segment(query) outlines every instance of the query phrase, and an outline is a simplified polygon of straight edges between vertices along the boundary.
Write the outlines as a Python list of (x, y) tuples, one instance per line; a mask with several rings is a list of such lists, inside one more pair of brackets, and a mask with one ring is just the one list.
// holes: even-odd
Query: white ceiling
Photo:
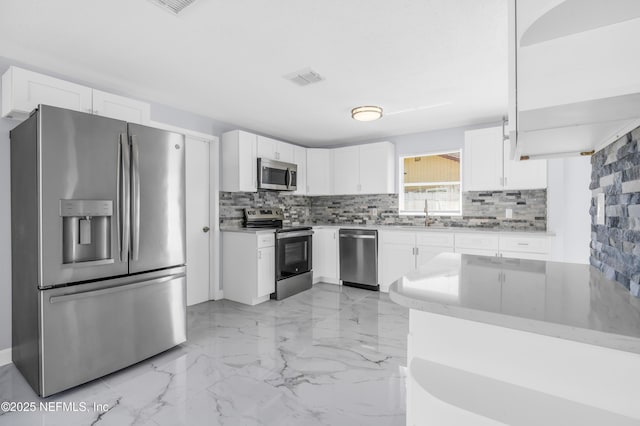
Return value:
[[(1, 0), (0, 5), (0, 55), (135, 97), (168, 105), (307, 146), (325, 146), (498, 120), (507, 111), (507, 0), (199, 0), (176, 16), (145, 0)], [(350, 119), (350, 108), (370, 104), (382, 106), (387, 114), (383, 119), (367, 124)], [(304, 88), (285, 80), (282, 76), (309, 66), (326, 80)], [(398, 111), (430, 106), (434, 107), (393, 114)]]

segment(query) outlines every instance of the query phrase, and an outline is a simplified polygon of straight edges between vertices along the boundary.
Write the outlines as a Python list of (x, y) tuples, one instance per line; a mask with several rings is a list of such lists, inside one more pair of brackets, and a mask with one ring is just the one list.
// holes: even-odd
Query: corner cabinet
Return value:
[(332, 149), (333, 161), (333, 194), (338, 195), (395, 193), (395, 152), (394, 145), (388, 141), (369, 144)]
[(465, 191), (542, 189), (547, 187), (547, 160), (523, 160), (517, 161), (511, 159), (511, 145), (508, 140), (504, 140), (502, 127), (484, 128), (465, 132), (465, 137), (463, 157), (463, 185)]
[(107, 117), (140, 124), (148, 124), (150, 120), (150, 104), (125, 97), (101, 91), (38, 73), (12, 66), (5, 73), (2, 77), (2, 117), (24, 120), (39, 104), (43, 104)]
[(269, 300), (271, 293), (275, 292), (275, 234), (271, 232), (222, 232), (222, 285), (225, 299), (249, 305), (255, 305)]
[(332, 188), (332, 149), (321, 149), (309, 148), (306, 150), (307, 158), (306, 164), (307, 168), (306, 180), (307, 184), (307, 195), (319, 196), (324, 195), (330, 195), (333, 193)]

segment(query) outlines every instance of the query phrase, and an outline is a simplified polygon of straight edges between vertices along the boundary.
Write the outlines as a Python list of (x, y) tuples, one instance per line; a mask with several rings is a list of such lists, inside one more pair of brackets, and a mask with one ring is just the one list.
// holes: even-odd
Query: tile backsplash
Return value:
[[(353, 224), (424, 226), (424, 217), (398, 214), (398, 194), (323, 196), (298, 196), (283, 192), (259, 192), (255, 193), (241, 192), (234, 193), (220, 192), (220, 223), (222, 227), (242, 226), (244, 207), (281, 207), (285, 214), (285, 225), (310, 224), (331, 224), (346, 225)], [(546, 189), (536, 190), (463, 192), (463, 216), (434, 216), (436, 226), (488, 228), (546, 231), (546, 216), (547, 204)], [(510, 219), (505, 218), (506, 208), (512, 209), (514, 216)]]

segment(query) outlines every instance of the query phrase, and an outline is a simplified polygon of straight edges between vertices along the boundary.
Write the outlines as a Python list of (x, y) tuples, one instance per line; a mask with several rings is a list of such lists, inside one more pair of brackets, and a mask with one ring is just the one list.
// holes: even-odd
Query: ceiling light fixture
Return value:
[(381, 118), (383, 114), (383, 109), (378, 106), (361, 106), (352, 109), (351, 114), (352, 118), (359, 121), (373, 121)]

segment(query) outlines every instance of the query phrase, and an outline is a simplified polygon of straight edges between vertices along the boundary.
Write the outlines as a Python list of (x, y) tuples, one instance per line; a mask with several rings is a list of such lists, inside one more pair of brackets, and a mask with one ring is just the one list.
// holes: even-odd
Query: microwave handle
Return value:
[(291, 171), (288, 167), (286, 171), (285, 182), (287, 189), (289, 189), (291, 185)]

